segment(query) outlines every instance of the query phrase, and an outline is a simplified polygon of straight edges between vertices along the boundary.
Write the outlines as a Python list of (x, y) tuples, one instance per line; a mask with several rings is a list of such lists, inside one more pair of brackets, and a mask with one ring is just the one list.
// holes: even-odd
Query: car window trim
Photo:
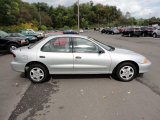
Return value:
[(99, 46), (90, 40), (85, 38), (79, 37), (71, 37), (72, 43), (72, 52), (75, 53), (88, 53), (86, 54), (91, 53), (96, 54), (100, 51), (94, 52), (75, 52), (74, 49), (74, 43), (73, 45), (74, 38), (79, 38), (87, 40), (93, 43), (98, 49), (99, 51), (101, 48)]
[[(73, 49), (72, 51), (73, 47), (71, 43), (71, 37), (56, 37), (52, 39), (51, 39), (44, 44), (40, 49), (41, 52), (52, 53), (73, 53)], [(42, 48), (49, 42), (54, 39), (56, 38), (69, 38), (69, 46), (72, 46), (70, 47), (72, 48), (69, 47), (70, 51), (68, 52), (57, 52), (51, 51), (53, 52), (49, 51), (51, 52), (43, 51), (42, 52)]]

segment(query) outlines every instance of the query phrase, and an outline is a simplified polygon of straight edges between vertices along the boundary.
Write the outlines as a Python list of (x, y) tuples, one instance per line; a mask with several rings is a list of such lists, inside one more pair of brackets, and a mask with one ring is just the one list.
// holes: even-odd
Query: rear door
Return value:
[(48, 66), (46, 67), (48, 67), (51, 74), (72, 74), (73, 72), (73, 56), (71, 43), (70, 38), (66, 37), (57, 37), (59, 38), (55, 38), (46, 43), (41, 49), (38, 54), (38, 61), (40, 61), (46, 65)]
[[(74, 65), (74, 73), (81, 74), (87, 74), (108, 73), (110, 66), (111, 61), (110, 58), (109, 54), (107, 52), (105, 53), (101, 48), (91, 41), (87, 39), (75, 37), (74, 39), (73, 37), (73, 49)], [(101, 49), (103, 52), (104, 53), (99, 53), (97, 52)]]

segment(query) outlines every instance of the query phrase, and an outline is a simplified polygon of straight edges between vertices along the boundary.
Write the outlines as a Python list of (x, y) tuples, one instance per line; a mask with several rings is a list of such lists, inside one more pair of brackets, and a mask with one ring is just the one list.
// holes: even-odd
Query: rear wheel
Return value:
[(118, 66), (115, 72), (115, 74), (118, 80), (120, 81), (127, 82), (131, 81), (136, 77), (138, 72), (136, 66), (134, 64), (127, 62), (125, 63), (123, 63)]
[(30, 80), (35, 83), (39, 83), (49, 80), (50, 76), (47, 68), (40, 64), (32, 64), (34, 65), (30, 65), (27, 71), (27, 75)]

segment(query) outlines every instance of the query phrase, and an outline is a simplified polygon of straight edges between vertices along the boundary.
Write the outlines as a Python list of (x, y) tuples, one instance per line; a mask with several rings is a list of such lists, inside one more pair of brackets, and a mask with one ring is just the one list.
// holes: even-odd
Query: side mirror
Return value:
[(106, 52), (101, 48), (97, 46), (98, 48), (98, 54), (102, 54)]
[(104, 50), (100, 49), (99, 49), (98, 53), (101, 54), (105, 53)]
[(103, 50), (99, 50), (98, 52), (99, 54), (103, 54), (105, 52)]

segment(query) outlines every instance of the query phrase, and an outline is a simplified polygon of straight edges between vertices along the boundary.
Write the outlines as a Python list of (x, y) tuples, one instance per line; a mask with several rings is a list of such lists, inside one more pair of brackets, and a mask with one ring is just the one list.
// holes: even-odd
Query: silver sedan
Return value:
[(112, 74), (115, 79), (126, 82), (133, 80), (138, 74), (147, 72), (152, 63), (145, 57), (137, 53), (132, 51), (119, 48), (115, 48), (111, 46), (102, 43), (92, 38), (86, 36), (74, 35), (55, 35), (57, 36), (52, 36), (44, 39), (35, 44), (28, 47), (24, 47), (16, 49), (17, 50), (12, 51), (14, 59), (11, 63), (11, 67), (16, 71), (20, 72), (24, 72), (31, 81), (36, 83), (43, 82), (49, 80), (51, 74)]

